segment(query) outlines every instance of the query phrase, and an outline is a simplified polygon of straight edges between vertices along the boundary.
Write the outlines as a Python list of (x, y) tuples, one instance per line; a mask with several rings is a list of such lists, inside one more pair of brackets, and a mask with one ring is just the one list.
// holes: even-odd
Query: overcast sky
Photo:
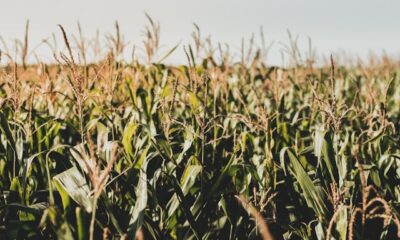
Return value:
[[(113, 31), (114, 21), (118, 20), (126, 40), (133, 44), (141, 45), (142, 31), (146, 21), (144, 12), (148, 13), (161, 24), (161, 41), (165, 48), (170, 47), (179, 42), (187, 43), (193, 28), (192, 23), (197, 23), (201, 28), (203, 35), (211, 35), (214, 41), (230, 43), (232, 50), (239, 51), (241, 37), (249, 38), (252, 33), (258, 33), (262, 24), (266, 39), (268, 43), (274, 41), (273, 51), (268, 59), (272, 62), (279, 64), (281, 60), (277, 50), (282, 48), (280, 42), (288, 43), (287, 30), (291, 31), (293, 35), (301, 37), (299, 41), (301, 48), (306, 49), (308, 36), (312, 39), (313, 45), (317, 48), (318, 53), (327, 54), (334, 51), (342, 50), (365, 57), (370, 50), (380, 53), (384, 50), (393, 55), (400, 53), (400, 1), (392, 0), (337, 0), (333, 1), (323, 0), (206, 0), (199, 1), (189, 0), (76, 0), (62, 1), (58, 0), (2, 0), (0, 11), (0, 35), (8, 41), (17, 38), (22, 38), (26, 19), (30, 19), (30, 43), (32, 47), (55, 32), (59, 34), (56, 24), (61, 23), (69, 33), (76, 33), (76, 24), (79, 20), (86, 36), (94, 36), (97, 28), (103, 33)], [(38, 51), (42, 58), (52, 59), (44, 45)], [(179, 53), (184, 51), (180, 47), (171, 61), (185, 61)]]

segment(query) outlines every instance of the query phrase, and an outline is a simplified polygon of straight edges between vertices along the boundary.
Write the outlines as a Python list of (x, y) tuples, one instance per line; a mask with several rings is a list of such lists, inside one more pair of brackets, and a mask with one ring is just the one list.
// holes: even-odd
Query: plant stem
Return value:
[(92, 210), (92, 214), (90, 226), (90, 235), (89, 240), (93, 240), (94, 238), (94, 232), (96, 216), (97, 202), (98, 198), (95, 196), (94, 195), (92, 207), (93, 208)]

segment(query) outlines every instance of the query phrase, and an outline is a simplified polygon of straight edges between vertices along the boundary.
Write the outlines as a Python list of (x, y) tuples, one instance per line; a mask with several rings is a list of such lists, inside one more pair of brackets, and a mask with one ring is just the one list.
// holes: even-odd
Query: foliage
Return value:
[[(384, 61), (364, 66), (342, 66), (333, 64), (316, 68), (310, 59), (295, 62), (286, 68), (267, 66), (264, 59), (265, 48), (243, 47), (241, 60), (237, 61), (219, 45), (219, 51), (214, 51), (209, 39), (201, 39), (198, 26), (194, 33), (192, 46), (185, 47), (188, 65), (167, 66), (158, 61), (159, 25), (149, 17), (149, 25), (146, 29), (144, 64), (136, 57), (129, 62), (120, 59), (126, 45), (116, 24), (116, 36), (108, 36), (110, 49), (100, 61), (90, 64), (76, 53), (63, 29), (68, 55), (56, 53), (58, 65), (29, 65), (19, 68), (7, 52), (3, 54), (8, 60), (0, 76), (0, 235), (2, 239), (131, 239), (135, 237), (149, 239), (256, 239), (272, 235), (276, 239), (399, 239), (400, 159), (399, 135), (400, 104), (397, 73), (399, 69), (394, 62)], [(80, 53), (85, 52), (85, 39), (79, 38), (76, 44)], [(159, 59), (163, 60), (179, 47), (174, 47)]]

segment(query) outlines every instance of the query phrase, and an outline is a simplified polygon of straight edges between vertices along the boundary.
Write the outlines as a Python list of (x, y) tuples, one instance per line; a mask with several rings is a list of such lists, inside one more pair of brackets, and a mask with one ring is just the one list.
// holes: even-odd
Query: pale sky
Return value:
[[(384, 50), (392, 55), (400, 54), (400, 1), (392, 0), (290, 0), (204, 0), (200, 1), (188, 0), (82, 0), (2, 0), (0, 10), (0, 34), (6, 41), (11, 41), (16, 38), (22, 39), (26, 19), (30, 19), (30, 46), (32, 47), (50, 36), (54, 31), (59, 36), (58, 24), (62, 24), (70, 34), (77, 33), (76, 22), (80, 22), (86, 36), (93, 37), (98, 28), (102, 34), (114, 31), (114, 22), (118, 19), (124, 38), (132, 44), (141, 45), (142, 37), (142, 31), (146, 23), (145, 11), (161, 24), (161, 41), (165, 50), (179, 42), (183, 44), (188, 43), (193, 29), (192, 23), (197, 23), (200, 27), (203, 35), (210, 35), (215, 42), (229, 43), (234, 51), (239, 52), (241, 37), (250, 38), (252, 33), (259, 34), (260, 25), (264, 27), (264, 32), (267, 43), (275, 42), (268, 60), (272, 63), (282, 63), (279, 51), (283, 46), (279, 42), (288, 43), (287, 29), (291, 31), (294, 36), (299, 36), (299, 46), (306, 51), (307, 45), (307, 37), (311, 38), (314, 46), (320, 54), (329, 54), (336, 51), (341, 50), (363, 57), (371, 50), (379, 54)], [(169, 61), (184, 63), (181, 46)], [(42, 58), (52, 59), (51, 55), (45, 46), (41, 46), (37, 51)]]

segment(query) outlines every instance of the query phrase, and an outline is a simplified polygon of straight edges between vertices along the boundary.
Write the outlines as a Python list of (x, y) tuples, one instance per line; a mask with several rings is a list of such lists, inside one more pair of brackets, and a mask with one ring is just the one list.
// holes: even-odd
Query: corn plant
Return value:
[[(211, 38), (203, 38), (197, 24), (190, 43), (161, 52), (159, 24), (146, 14), (149, 24), (145, 29), (143, 57), (135, 56), (130, 63), (122, 57), (128, 48), (117, 22), (115, 35), (107, 35), (105, 45), (85, 38), (78, 24), (79, 34), (73, 44), (64, 28), (60, 27), (65, 49), (57, 50), (57, 43), (50, 44), (57, 64), (28, 65), (28, 23), (26, 29), (21, 66), (7, 47), (3, 49), (0, 82), (0, 239), (319, 239), (400, 239), (399, 203), (400, 195), (399, 148), (400, 94), (397, 87), (399, 66), (387, 57), (355, 66), (343, 65), (331, 57), (330, 64), (315, 66), (316, 57), (311, 47), (304, 60), (294, 37), (290, 37), (290, 43), (285, 49), (291, 62), (289, 67), (270, 66), (265, 58), (268, 50), (261, 30), (262, 43), (258, 44), (255, 36), (243, 42), (240, 54), (235, 55), (228, 46), (213, 43)], [(187, 65), (168, 65), (162, 62), (175, 51), (183, 51)], [(97, 56), (95, 63), (88, 60), (91, 55)]]

